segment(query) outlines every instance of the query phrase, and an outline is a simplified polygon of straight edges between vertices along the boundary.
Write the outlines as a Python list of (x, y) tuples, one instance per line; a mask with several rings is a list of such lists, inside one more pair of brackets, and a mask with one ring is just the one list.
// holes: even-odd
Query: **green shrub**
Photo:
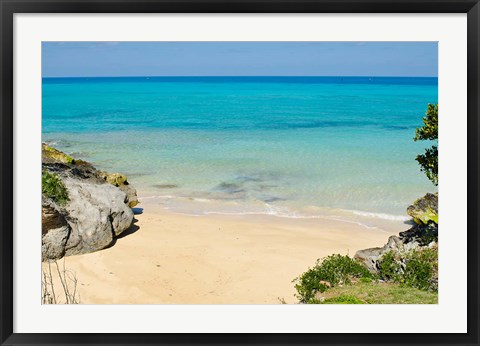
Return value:
[(321, 261), (318, 259), (316, 265), (292, 281), (296, 282), (295, 287), (297, 291), (297, 297), (301, 302), (308, 303), (313, 303), (317, 302), (314, 295), (318, 292), (324, 292), (329, 286), (333, 287), (340, 284), (350, 284), (352, 278), (373, 278), (373, 276), (368, 270), (355, 260), (347, 256), (337, 254), (326, 257)]
[(51, 199), (55, 201), (57, 204), (62, 206), (65, 205), (68, 200), (68, 195), (67, 190), (65, 186), (57, 174), (53, 174), (45, 171), (42, 175), (42, 194)]
[(428, 104), (426, 114), (423, 118), (424, 125), (416, 130), (414, 141), (423, 140), (435, 141), (435, 144), (430, 148), (425, 149), (425, 154), (419, 155), (415, 158), (421, 167), (421, 171), (425, 173), (427, 177), (434, 185), (438, 185), (438, 104)]
[(379, 278), (386, 281), (393, 281), (397, 282), (401, 273), (401, 267), (398, 261), (398, 259), (393, 251), (388, 251), (379, 259), (378, 263), (379, 273)]
[(402, 281), (403, 284), (410, 287), (414, 287), (423, 290), (429, 290), (434, 291), (438, 290), (438, 253), (437, 249), (426, 248), (424, 249), (410, 252), (407, 257), (406, 264)]
[(391, 251), (384, 254), (379, 261), (379, 277), (383, 280), (399, 283), (403, 286), (417, 288), (423, 290), (435, 291), (438, 290), (438, 252), (436, 248), (425, 248), (413, 250), (401, 256), (397, 253)]

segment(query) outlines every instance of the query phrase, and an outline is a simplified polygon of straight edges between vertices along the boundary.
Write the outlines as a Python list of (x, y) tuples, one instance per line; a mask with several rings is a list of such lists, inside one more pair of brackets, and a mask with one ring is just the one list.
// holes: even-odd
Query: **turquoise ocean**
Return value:
[(142, 200), (156, 203), (176, 212), (194, 214), (224, 213), (229, 214), (271, 214), (286, 217), (315, 217), (324, 215), (363, 216), (373, 219), (406, 220), (406, 208), (417, 198), (436, 189), (420, 170), (415, 158), (429, 143), (413, 142), (415, 128), (420, 126), (428, 103), (438, 103), (437, 78), (358, 77), (119, 77), (115, 78), (43, 78), (42, 140), (71, 155), (91, 162), (99, 169), (126, 174), (137, 189)]

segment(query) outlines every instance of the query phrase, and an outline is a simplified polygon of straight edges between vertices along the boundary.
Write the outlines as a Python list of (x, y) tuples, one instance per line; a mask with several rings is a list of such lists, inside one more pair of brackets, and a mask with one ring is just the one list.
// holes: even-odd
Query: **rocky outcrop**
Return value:
[(416, 249), (422, 245), (422, 243), (418, 237), (414, 237), (407, 239), (401, 236), (389, 236), (387, 243), (383, 247), (371, 248), (361, 250), (357, 251), (355, 255), (355, 259), (364, 265), (371, 273), (376, 274), (379, 272), (379, 261), (382, 259), (383, 255), (392, 251), (395, 253), (402, 255)]
[(412, 205), (407, 208), (407, 213), (413, 218), (414, 222), (420, 225), (427, 225), (432, 222), (438, 225), (438, 193), (433, 194), (427, 193), (424, 197), (417, 199)]
[(111, 173), (100, 171), (99, 174), (106, 182), (113, 185), (117, 187), (121, 190), (126, 193), (128, 200), (128, 204), (131, 208), (135, 207), (139, 203), (135, 189), (131, 187), (127, 180), (126, 176), (120, 173)]
[(129, 207), (132, 208), (139, 204), (139, 201), (137, 195), (136, 190), (128, 184), (128, 181), (127, 183), (119, 186), (119, 189), (125, 193), (127, 197), (127, 202)]
[(399, 233), (399, 236), (390, 236), (386, 244), (382, 247), (370, 248), (357, 251), (355, 255), (355, 259), (360, 262), (371, 272), (375, 274), (379, 273), (379, 263), (385, 254), (393, 251), (397, 256), (395, 257), (402, 258), (406, 253), (419, 248), (429, 246), (429, 247), (436, 246), (438, 239), (438, 193), (434, 194), (427, 193), (425, 196), (415, 201), (412, 205), (407, 208), (407, 212), (413, 219), (415, 223), (411, 228), (406, 231)]
[(118, 187), (119, 186), (124, 185), (125, 182), (127, 182), (127, 178), (124, 174), (118, 173), (110, 173), (102, 171), (99, 171), (100, 176), (108, 183)]
[(42, 143), (42, 163), (54, 163), (75, 164), (76, 160), (72, 157), (54, 148), (49, 146), (44, 143)]
[(71, 178), (66, 178), (64, 182), (69, 195), (69, 202), (65, 208), (68, 217), (67, 219), (71, 229), (70, 235), (66, 244), (66, 255), (72, 255), (92, 252), (107, 247), (112, 243), (113, 239), (131, 226), (133, 219), (133, 213), (126, 203), (126, 195), (119, 189), (109, 184), (94, 184)]
[(66, 243), (70, 234), (70, 227), (65, 218), (65, 214), (52, 200), (42, 196), (42, 260), (51, 259), (55, 259), (63, 257), (65, 254)]
[(62, 205), (57, 204), (53, 198), (42, 195), (42, 260), (54, 260), (64, 256), (80, 254), (96, 251), (111, 245), (116, 237), (131, 227), (133, 220), (133, 213), (130, 206), (138, 204), (135, 189), (128, 184), (125, 175), (121, 187), (108, 183), (101, 172), (97, 170), (89, 163), (79, 160), (69, 160), (68, 155), (42, 144), (42, 171), (57, 175), (68, 192), (68, 201)]
[(125, 193), (128, 199), (127, 203), (132, 208), (140, 203), (139, 202), (136, 191), (129, 183), (126, 176), (120, 173), (110, 173), (98, 170), (91, 164), (82, 160), (75, 159), (64, 153), (43, 143), (42, 144), (42, 169), (53, 173), (57, 173), (63, 176), (67, 176), (98, 184), (106, 182), (117, 187)]

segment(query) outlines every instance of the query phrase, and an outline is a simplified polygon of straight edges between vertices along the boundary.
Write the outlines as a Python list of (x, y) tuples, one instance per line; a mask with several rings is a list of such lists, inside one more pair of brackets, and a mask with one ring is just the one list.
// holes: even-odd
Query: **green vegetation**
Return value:
[(388, 251), (390, 252), (385, 253), (382, 257), (378, 262), (379, 268), (379, 278), (386, 281), (391, 281), (398, 282), (401, 275), (401, 267), (398, 261), (399, 259), (393, 251)]
[(364, 304), (364, 301), (363, 301), (359, 299), (355, 296), (347, 294), (340, 294), (331, 298), (327, 298), (322, 301), (318, 302), (321, 304)]
[(325, 304), (438, 304), (438, 292), (433, 292), (420, 290), (416, 288), (408, 287), (395, 283), (377, 282), (366, 283), (364, 282), (359, 282), (353, 285), (345, 285), (341, 287), (335, 287), (325, 292), (323, 301), (318, 301), (318, 303)]
[(438, 290), (438, 249), (425, 248), (420, 250), (410, 252), (407, 257), (404, 274), (401, 282), (406, 286), (413, 287), (423, 290), (436, 291)]
[(42, 175), (42, 194), (51, 199), (61, 206), (65, 205), (68, 200), (68, 195), (67, 190), (64, 184), (61, 180), (58, 174), (53, 174), (45, 171)]
[(421, 171), (425, 173), (427, 177), (434, 185), (438, 186), (438, 104), (428, 104), (426, 114), (423, 118), (424, 125), (421, 127), (416, 129), (416, 133), (414, 139), (415, 141), (422, 140), (426, 140), (435, 141), (435, 143), (432, 147), (425, 149), (425, 154), (418, 155), (416, 158), (421, 167)]
[(315, 297), (317, 292), (324, 292), (330, 287), (334, 287), (341, 284), (350, 284), (352, 280), (361, 278), (372, 279), (373, 275), (368, 270), (355, 260), (347, 256), (337, 254), (326, 257), (322, 261), (318, 259), (315, 266), (292, 281), (296, 282), (295, 287), (298, 293), (297, 298), (304, 303), (319, 303)]
[(403, 258), (391, 251), (382, 256), (379, 261), (380, 273), (379, 277), (383, 280), (390, 281), (401, 284), (402, 286), (416, 288), (429, 291), (437, 291), (438, 287), (437, 279), (438, 273), (438, 252), (436, 248), (425, 248), (409, 251)]
[(438, 286), (438, 251), (436, 247), (430, 248), (425, 247), (413, 250), (401, 255), (396, 252), (391, 251), (384, 254), (379, 261), (379, 275), (373, 275), (357, 261), (347, 256), (333, 255), (327, 257), (322, 261), (318, 260), (315, 266), (311, 268), (294, 280), (297, 293), (296, 297), (303, 303), (312, 304), (361, 304), (366, 303), (371, 304), (436, 303)]

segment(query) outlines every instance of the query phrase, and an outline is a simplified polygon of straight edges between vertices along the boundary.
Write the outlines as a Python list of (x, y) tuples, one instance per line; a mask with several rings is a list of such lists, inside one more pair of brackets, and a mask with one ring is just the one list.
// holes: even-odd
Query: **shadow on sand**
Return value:
[(134, 218), (131, 227), (122, 233), (118, 236), (117, 235), (116, 239), (120, 239), (128, 236), (135, 233), (136, 232), (141, 228), (135, 224), (138, 222), (138, 219)]
[(111, 244), (104, 249), (107, 249), (113, 247), (116, 243), (118, 239), (121, 239), (128, 236), (133, 234), (137, 232), (140, 228), (140, 227), (135, 224), (139, 221), (135, 218), (134, 217), (133, 222), (129, 229), (126, 230), (118, 236), (114, 238)]

